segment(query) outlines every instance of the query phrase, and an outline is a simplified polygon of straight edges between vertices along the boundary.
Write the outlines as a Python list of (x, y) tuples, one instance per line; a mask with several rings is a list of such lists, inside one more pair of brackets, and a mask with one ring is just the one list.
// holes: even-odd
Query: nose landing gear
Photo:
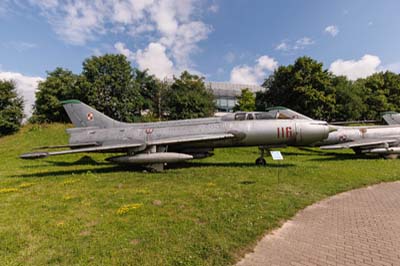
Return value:
[(256, 159), (255, 164), (261, 166), (266, 166), (267, 164), (265, 159), (264, 158), (265, 151), (268, 150), (264, 147), (260, 146), (259, 148), (260, 152), (260, 157)]

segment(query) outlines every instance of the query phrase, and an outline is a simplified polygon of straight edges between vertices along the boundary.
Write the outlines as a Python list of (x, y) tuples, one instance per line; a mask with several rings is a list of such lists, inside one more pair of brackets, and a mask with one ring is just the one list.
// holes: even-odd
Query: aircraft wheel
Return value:
[(399, 156), (399, 154), (386, 154), (382, 156), (386, 159), (397, 159)]
[(257, 158), (255, 162), (257, 164), (255, 165), (266, 166), (266, 164), (267, 164), (265, 159), (261, 157), (259, 158)]
[(361, 149), (357, 148), (354, 148), (353, 151), (354, 151), (356, 155), (362, 155), (363, 153), (362, 154)]

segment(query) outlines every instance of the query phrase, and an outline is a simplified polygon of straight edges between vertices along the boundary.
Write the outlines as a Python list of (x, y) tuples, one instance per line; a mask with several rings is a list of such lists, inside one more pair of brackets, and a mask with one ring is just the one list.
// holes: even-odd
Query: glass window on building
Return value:
[(234, 99), (229, 99), (227, 100), (228, 104), (227, 104), (229, 108), (233, 108), (236, 104), (236, 100)]

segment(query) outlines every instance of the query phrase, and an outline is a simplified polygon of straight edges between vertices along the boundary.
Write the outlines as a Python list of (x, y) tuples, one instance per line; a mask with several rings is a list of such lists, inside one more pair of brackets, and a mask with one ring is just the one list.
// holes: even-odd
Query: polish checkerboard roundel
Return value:
[(87, 119), (88, 121), (92, 121), (94, 117), (93, 112), (92, 114), (91, 112), (87, 114)]

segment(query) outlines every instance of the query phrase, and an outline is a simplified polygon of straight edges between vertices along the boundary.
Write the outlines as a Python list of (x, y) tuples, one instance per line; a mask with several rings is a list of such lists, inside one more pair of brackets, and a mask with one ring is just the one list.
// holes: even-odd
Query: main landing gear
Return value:
[(264, 158), (265, 151), (268, 149), (265, 148), (260, 146), (259, 148), (260, 152), (260, 157), (256, 159), (255, 164), (261, 166), (266, 166), (267, 164), (265, 159)]

